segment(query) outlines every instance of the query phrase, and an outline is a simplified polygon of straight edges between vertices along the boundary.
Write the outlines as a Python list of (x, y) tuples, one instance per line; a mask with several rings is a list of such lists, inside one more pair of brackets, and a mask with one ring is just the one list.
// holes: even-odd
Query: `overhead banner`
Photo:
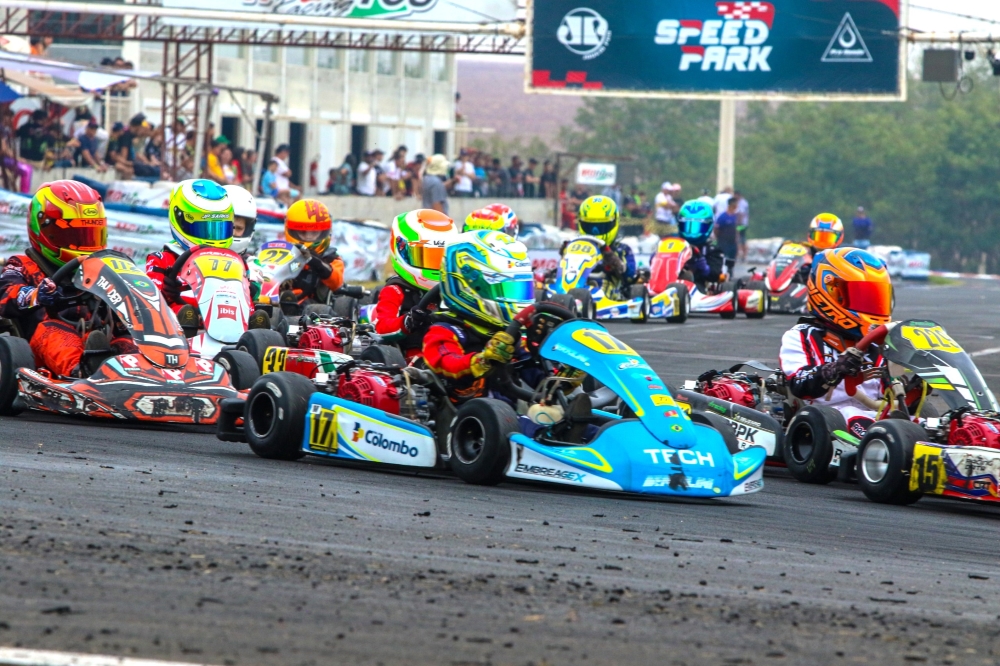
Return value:
[[(210, 4), (197, 0), (162, 0), (162, 6), (169, 8), (184, 8), (205, 9), (238, 12), (256, 12), (274, 14), (321, 17), (372, 19), (403, 19), (424, 21), (469, 22), (473, 23), (514, 21), (517, 17), (517, 0), (464, 0), (457, 2), (450, 0), (213, 0)], [(300, 26), (294, 29), (308, 29)], [(243, 16), (236, 20), (245, 20)]]
[(529, 11), (529, 51), (526, 88), (529, 92), (714, 98), (863, 99), (903, 99), (905, 95), (905, 60), (899, 30), (906, 0), (782, 0), (764, 1), (660, 0), (535, 0)]
[(582, 162), (577, 165), (575, 181), (578, 184), (596, 186), (613, 186), (616, 182), (616, 164), (610, 164), (592, 163)]

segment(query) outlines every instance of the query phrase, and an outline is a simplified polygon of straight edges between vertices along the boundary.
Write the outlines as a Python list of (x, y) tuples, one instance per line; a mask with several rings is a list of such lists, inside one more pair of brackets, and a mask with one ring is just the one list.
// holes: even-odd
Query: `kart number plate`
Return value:
[(273, 346), (266, 349), (262, 365), (262, 374), (284, 371), (285, 368), (288, 349), (283, 347), (275, 347)]
[(288, 248), (265, 248), (260, 253), (257, 258), (258, 263), (262, 265), (270, 265), (279, 266), (290, 262), (294, 257), (293, 253)]
[(683, 251), (686, 245), (686, 242), (680, 239), (674, 238), (671, 238), (661, 241), (656, 252), (667, 254), (674, 254)]
[(604, 354), (623, 354), (636, 355), (636, 353), (631, 347), (602, 330), (598, 330), (591, 328), (583, 328), (572, 333), (572, 338), (589, 349)]
[(597, 251), (593, 243), (585, 241), (574, 241), (566, 249), (565, 254), (597, 255)]
[(963, 351), (962, 347), (957, 343), (939, 326), (930, 327), (902, 326), (901, 335), (912, 344), (915, 349), (925, 351), (939, 351), (947, 353), (959, 353)]
[(779, 256), (794, 257), (806, 255), (807, 250), (805, 246), (798, 244), (787, 244), (780, 249), (778, 253)]
[(199, 256), (195, 258), (195, 262), (204, 277), (216, 277), (229, 280), (242, 280), (244, 276), (242, 262), (232, 259), (223, 257), (203, 256)]
[(914, 446), (913, 460), (909, 482), (909, 491), (919, 491), (932, 494), (943, 494), (947, 480), (947, 474), (945, 465), (941, 455), (942, 451), (940, 448), (918, 443)]
[(309, 449), (331, 453), (336, 453), (338, 449), (337, 434), (337, 414), (335, 410), (324, 408), (315, 404), (310, 414), (309, 443)]
[(136, 265), (132, 262), (124, 259), (111, 257), (105, 257), (101, 260), (115, 272), (121, 275), (133, 275), (147, 277), (146, 273), (138, 269)]

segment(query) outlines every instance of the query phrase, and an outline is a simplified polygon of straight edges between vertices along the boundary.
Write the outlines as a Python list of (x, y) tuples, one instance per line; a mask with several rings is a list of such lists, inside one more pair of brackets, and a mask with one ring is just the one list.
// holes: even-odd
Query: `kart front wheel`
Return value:
[[(220, 365), (228, 372), (232, 387), (239, 391), (249, 389), (260, 376), (261, 367), (257, 360), (247, 352), (238, 350), (224, 350), (215, 357), (214, 361)], [(264, 332), (266, 329), (253, 329)]]
[(494, 399), (478, 398), (469, 401), (460, 407), (452, 427), (451, 436), (451, 467), (455, 474), (465, 482), (476, 485), (496, 485), (502, 480), (510, 459), (510, 449), (509, 436), (519, 430), (517, 415), (507, 403)]
[(237, 343), (237, 349), (247, 353), (256, 361), (258, 369), (262, 371), (265, 353), (269, 347), (282, 347), (286, 346), (286, 342), (283, 336), (275, 330), (267, 329), (251, 329), (242, 334)]
[(639, 316), (630, 318), (631, 323), (644, 323), (648, 322), (650, 306), (650, 297), (645, 284), (640, 285), (633, 285), (630, 289), (630, 299), (641, 298), (642, 300)]
[(756, 291), (760, 292), (761, 301), (762, 305), (759, 311), (746, 311), (746, 315), (747, 319), (761, 319), (766, 316), (770, 309), (769, 305), (770, 301), (768, 294), (770, 294), (764, 282), (759, 280), (751, 280), (742, 287), (747, 290)]
[(720, 317), (723, 319), (734, 319), (739, 311), (738, 287), (737, 283), (733, 281), (725, 281), (719, 288), (719, 293), (731, 292), (732, 296), (731, 302), (732, 308), (728, 311), (720, 312)]
[(667, 285), (667, 291), (672, 287), (676, 289), (678, 306), (677, 311), (674, 316), (665, 318), (668, 323), (684, 323), (688, 318), (690, 307), (690, 296), (686, 285), (681, 282), (675, 282)]
[(573, 307), (569, 310), (575, 311), (578, 317), (588, 320), (596, 320), (596, 309), (593, 301), (593, 297), (589, 290), (585, 289), (571, 289), (568, 294), (572, 301)]
[(360, 360), (374, 363), (396, 368), (406, 368), (407, 362), (405, 357), (398, 347), (391, 345), (382, 345), (370, 345), (361, 352), (360, 356)]
[(830, 466), (834, 453), (832, 434), (835, 430), (847, 431), (846, 423), (840, 412), (828, 407), (810, 406), (802, 409), (795, 415), (788, 427), (784, 441), (784, 459), (788, 469), (794, 478), (804, 483), (827, 484), (837, 478), (837, 470)]
[(0, 415), (9, 416), (17, 415), (22, 410), (13, 406), (18, 395), (18, 384), (17, 369), (22, 368), (35, 369), (34, 358), (28, 341), (22, 338), (3, 336), (0, 340)]
[(278, 372), (262, 376), (254, 384), (246, 401), (244, 412), (244, 433), (251, 450), (261, 458), (283, 460), (296, 460), (306, 455), (301, 449), (309, 400), (315, 389), (310, 381), (301, 375), (287, 372)]
[(874, 423), (868, 430), (859, 447), (856, 476), (860, 487), (866, 496), (874, 502), (899, 505), (907, 505), (916, 502), (923, 495), (920, 490), (910, 490), (910, 472), (912, 467), (915, 442), (927, 438), (924, 429), (915, 423), (899, 419), (888, 419)]

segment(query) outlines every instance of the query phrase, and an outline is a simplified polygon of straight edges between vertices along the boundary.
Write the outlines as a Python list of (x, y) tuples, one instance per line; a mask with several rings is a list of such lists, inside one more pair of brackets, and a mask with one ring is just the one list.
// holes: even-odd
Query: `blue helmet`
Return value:
[(712, 207), (703, 201), (693, 200), (685, 203), (678, 213), (678, 229), (679, 235), (693, 245), (700, 246), (704, 245), (711, 235), (714, 227), (714, 216)]

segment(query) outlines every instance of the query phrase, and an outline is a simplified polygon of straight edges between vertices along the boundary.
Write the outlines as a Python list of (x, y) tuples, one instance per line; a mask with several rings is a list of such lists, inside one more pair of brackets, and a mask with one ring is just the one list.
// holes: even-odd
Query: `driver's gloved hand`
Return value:
[(604, 268), (605, 272), (611, 275), (619, 275), (624, 271), (624, 267), (619, 257), (613, 250), (610, 245), (605, 245), (602, 250), (602, 254), (604, 262)]
[(406, 331), (413, 332), (422, 330), (431, 324), (431, 314), (421, 309), (414, 308), (404, 317), (404, 327)]
[(834, 361), (820, 366), (819, 371), (825, 386), (833, 386), (837, 384), (846, 377), (858, 375), (862, 368), (864, 359), (862, 353), (855, 348), (849, 348)]
[(312, 255), (307, 263), (308, 267), (322, 280), (329, 278), (332, 274), (333, 270), (331, 266), (325, 262), (319, 257)]
[(482, 353), (487, 359), (501, 363), (509, 363), (512, 359), (515, 352), (514, 338), (504, 330), (495, 334), (487, 343)]
[(51, 307), (57, 302), (61, 294), (58, 287), (54, 281), (49, 278), (44, 278), (39, 284), (37, 288), (36, 297), (37, 303), (45, 307)]
[(180, 300), (180, 295), (183, 290), (183, 285), (178, 277), (172, 273), (167, 273), (163, 279), (163, 286), (162, 291), (164, 295), (169, 301), (176, 302)]
[(708, 263), (704, 256), (699, 256), (693, 260), (693, 264), (692, 273), (697, 277), (707, 277), (710, 269)]

